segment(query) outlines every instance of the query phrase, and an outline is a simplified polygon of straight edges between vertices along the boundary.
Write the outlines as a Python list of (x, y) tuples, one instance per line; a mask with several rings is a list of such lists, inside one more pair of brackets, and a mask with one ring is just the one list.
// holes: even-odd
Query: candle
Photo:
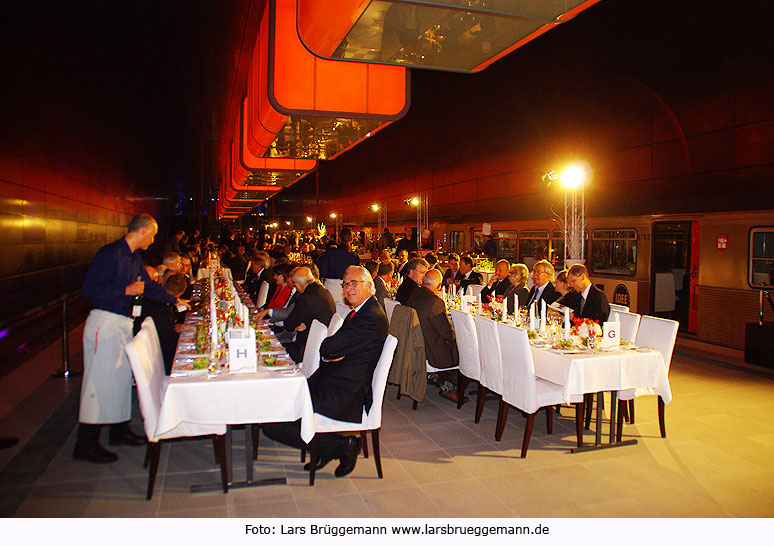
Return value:
[(442, 287), (442, 298), (444, 301), (445, 304), (447, 301), (446, 287)]
[(546, 328), (546, 304), (545, 300), (541, 300), (540, 324), (540, 329), (541, 333), (545, 332)]
[(569, 340), (570, 332), (570, 311), (568, 307), (565, 307), (564, 312), (564, 338), (565, 340)]
[(535, 317), (535, 303), (532, 303), (529, 308), (529, 330), (535, 330), (535, 322), (536, 318)]
[(480, 293), (477, 296), (477, 313), (480, 317), (482, 314), (482, 301)]
[(507, 302), (504, 297), (502, 304), (502, 321), (505, 322), (507, 321)]

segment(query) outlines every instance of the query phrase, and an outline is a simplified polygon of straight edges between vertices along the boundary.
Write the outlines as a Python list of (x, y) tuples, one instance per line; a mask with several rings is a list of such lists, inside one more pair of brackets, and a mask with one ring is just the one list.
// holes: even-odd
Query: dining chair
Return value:
[(323, 341), (328, 335), (328, 327), (316, 319), (314, 319), (311, 324), (309, 333), (302, 358), (301, 371), (307, 379), (319, 368), (320, 360), (320, 348)]
[(389, 322), (391, 322), (393, 312), (396, 306), (401, 304), (395, 300), (388, 298), (384, 298), (385, 311)]
[[(382, 423), (382, 410), (387, 378), (397, 344), (397, 338), (389, 334), (385, 340), (381, 354), (374, 371), (372, 379), (372, 404), (369, 412), (363, 411), (361, 422), (357, 423), (336, 420), (318, 413), (314, 413), (315, 427), (315, 433), (334, 433), (355, 432), (359, 434), (365, 447), (369, 431), (371, 432), (373, 452), (378, 478), (383, 479), (380, 454), (379, 434)], [(317, 439), (316, 434), (310, 443), (310, 470), (309, 481), (310, 487), (314, 485), (316, 461), (317, 457)], [(302, 460), (306, 457), (302, 451)], [(363, 450), (366, 457), (367, 457), (367, 450)]]
[[(479, 423), (488, 390), (498, 396), (502, 395), (502, 359), (496, 323), (490, 319), (475, 315), (474, 320), (478, 343), (481, 368), (478, 391), (477, 390), (476, 408), (474, 422)], [(498, 423), (500, 418), (500, 414), (498, 409)]]
[(144, 466), (149, 468), (149, 472), (146, 499), (151, 500), (161, 452), (161, 441), (176, 438), (215, 435), (213, 440), (216, 458), (220, 462), (222, 483), (224, 493), (228, 492), (227, 461), (225, 449), (225, 441), (226, 425), (205, 425), (186, 423), (179, 426), (172, 431), (156, 436), (156, 429), (168, 380), (165, 374), (163, 359), (156, 329), (152, 319), (148, 317), (143, 321), (140, 331), (124, 348), (135, 380), (144, 429), (148, 441)]
[(334, 313), (328, 326), (328, 337), (329, 337), (336, 333), (341, 326), (343, 325), (344, 319), (338, 312)]
[[(679, 325), (678, 321), (645, 315), (647, 316), (642, 316), (636, 338), (636, 345), (642, 347), (648, 347), (658, 350), (662, 355), (668, 376)], [(618, 392), (619, 400), (619, 412), (617, 420), (619, 442), (622, 434), (623, 416), (620, 412), (625, 404), (639, 396), (656, 394), (652, 388), (636, 388)], [(658, 413), (661, 437), (666, 438), (665, 419), (665, 404), (659, 395), (658, 400)], [(633, 404), (631, 404), (630, 419), (633, 423)]]
[[(533, 359), (528, 337), (527, 331), (502, 323), (497, 323), (496, 327), (498, 334), (499, 348), (503, 356), (502, 375), (502, 397), (497, 426), (496, 441), (500, 440), (506, 423), (509, 405), (527, 414), (527, 419), (520, 457), (525, 458), (527, 453), (534, 424), (535, 414), (544, 407), (546, 412), (548, 434), (552, 434), (553, 406), (564, 403), (563, 386), (536, 377)], [(583, 413), (583, 396), (579, 395), (570, 399), (576, 408), (576, 433), (578, 446), (582, 446), (582, 434), (581, 425)]]
[[(459, 362), (460, 384), (459, 392), (464, 394), (468, 380), (480, 382), (481, 366), (481, 362), (475, 324), (472, 316), (457, 309), (451, 309), (451, 317), (455, 333), (459, 356)], [(462, 407), (463, 398), (458, 395), (458, 409)]]
[(472, 295), (470, 296), (476, 297), (480, 294), (484, 287), (484, 285), (475, 285), (471, 284), (466, 287), (465, 295)]
[(337, 312), (342, 318), (346, 318), (348, 316), (352, 309), (350, 306), (345, 303), (341, 303), (337, 302), (336, 304), (336, 308)]
[(611, 303), (609, 306), (611, 311), (624, 312), (630, 312), (630, 308), (627, 306), (620, 305)]
[(263, 281), (259, 290), (256, 300), (255, 305), (259, 309), (265, 306), (267, 302), (268, 295), (269, 285), (266, 281)]
[(631, 343), (635, 343), (636, 338), (640, 323), (641, 315), (635, 313), (620, 311), (611, 311), (611, 316), (610, 320), (618, 320), (621, 326), (620, 339)]

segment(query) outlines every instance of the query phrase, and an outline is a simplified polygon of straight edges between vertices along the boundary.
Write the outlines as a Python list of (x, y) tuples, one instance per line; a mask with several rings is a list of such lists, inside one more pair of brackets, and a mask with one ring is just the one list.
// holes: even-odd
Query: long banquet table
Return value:
[[(184, 341), (181, 335), (172, 369), (163, 397), (155, 434), (160, 435), (176, 429), (183, 436), (199, 436), (202, 425), (223, 424), (228, 426), (228, 456), (230, 464), (230, 433), (232, 425), (245, 425), (245, 482), (230, 484), (232, 488), (285, 482), (285, 478), (253, 481), (252, 444), (252, 424), (301, 420), (301, 438), (308, 443), (314, 437), (315, 429), (312, 403), (306, 379), (297, 366), (292, 369), (274, 369), (258, 365), (257, 372), (230, 374), (226, 368), (214, 374), (205, 370), (191, 370), (180, 364), (186, 361), (186, 355), (180, 350), (191, 341)], [(232, 465), (228, 464), (228, 475), (231, 482)], [(186, 324), (191, 324), (193, 317), (186, 317)], [(209, 487), (195, 487), (191, 489), (209, 489)]]
[[(598, 352), (562, 353), (543, 348), (531, 347), (536, 376), (563, 386), (563, 397), (568, 404), (572, 396), (596, 393), (611, 392), (610, 443), (602, 445), (601, 440), (601, 403), (597, 402), (596, 436), (595, 447), (605, 447), (636, 443), (636, 439), (616, 443), (616, 392), (636, 388), (650, 388), (663, 399), (665, 404), (671, 403), (672, 395), (663, 356), (659, 351), (650, 349), (630, 350), (623, 349), (606, 352)], [(572, 451), (584, 450), (583, 447)]]

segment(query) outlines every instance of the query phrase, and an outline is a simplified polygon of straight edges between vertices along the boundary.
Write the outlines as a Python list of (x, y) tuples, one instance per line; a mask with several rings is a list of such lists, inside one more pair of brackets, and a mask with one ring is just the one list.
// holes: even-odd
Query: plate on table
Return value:
[(204, 357), (188, 358), (175, 358), (170, 376), (171, 377), (179, 377), (200, 375), (204, 375), (208, 374), (209, 358), (209, 354)]
[(198, 353), (194, 350), (181, 350), (176, 353), (175, 359), (184, 359), (209, 358), (211, 354), (205, 353)]
[(651, 352), (654, 350), (649, 347), (639, 347), (635, 349), (636, 351), (642, 353)]
[(560, 348), (550, 348), (549, 351), (554, 353), (561, 354), (581, 354), (586, 352), (585, 350), (577, 348), (562, 349)]
[(261, 359), (259, 359), (259, 368), (278, 371), (298, 369), (299, 365), (294, 362), (288, 357), (283, 357), (271, 355), (262, 355)]

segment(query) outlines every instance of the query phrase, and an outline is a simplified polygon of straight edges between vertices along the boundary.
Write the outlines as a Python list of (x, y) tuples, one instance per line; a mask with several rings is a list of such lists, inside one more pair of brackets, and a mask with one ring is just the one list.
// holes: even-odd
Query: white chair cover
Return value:
[(373, 400), (371, 408), (367, 414), (364, 408), (361, 423), (339, 421), (317, 413), (314, 414), (316, 433), (373, 430), (381, 427), (383, 402), (389, 371), (397, 344), (397, 338), (389, 334), (385, 341), (382, 352), (373, 374), (372, 383), (372, 394)]
[(345, 303), (343, 292), (342, 283), (342, 279), (325, 279), (323, 286), (328, 290), (332, 297), (335, 303)]
[(471, 284), (466, 287), (465, 295), (470, 295), (474, 297), (476, 297), (480, 294), (483, 289), (484, 285), (475, 285)]
[(495, 321), (479, 316), (474, 316), (474, 321), (477, 334), (481, 366), (480, 383), (485, 387), (496, 394), (502, 394), (502, 359), (498, 334)]
[(640, 323), (641, 317), (639, 314), (620, 311), (613, 311), (609, 320), (617, 320), (621, 326), (621, 330), (620, 339), (631, 343), (635, 343), (636, 338)]
[(394, 310), (396, 306), (400, 305), (400, 303), (392, 299), (384, 298), (385, 310), (388, 320), (388, 322), (391, 322), (391, 318)]
[(612, 313), (612, 311), (623, 312), (630, 312), (630, 308), (629, 307), (611, 303), (609, 306)]
[[(679, 325), (676, 321), (646, 315), (641, 317), (641, 319), (635, 342), (637, 346), (644, 347), (650, 347), (657, 350), (662, 354), (666, 368), (668, 374)], [(640, 388), (636, 389), (631, 389), (619, 392), (619, 399), (628, 400), (639, 396), (651, 394), (656, 394), (654, 390), (650, 388)]]
[[(534, 413), (543, 407), (563, 403), (563, 386), (535, 377), (534, 364), (528, 338), (527, 331), (499, 322), (497, 326), (501, 352), (503, 356), (502, 380), (503, 386), (502, 396), (504, 401), (528, 414)], [(580, 401), (582, 397), (578, 396), (576, 401)]]
[(143, 427), (149, 441), (154, 442), (163, 439), (179, 437), (215, 434), (221, 435), (226, 433), (226, 425), (208, 425), (194, 424), (182, 425), (161, 436), (155, 434), (165, 391), (169, 379), (165, 376), (163, 359), (157, 333), (152, 319), (148, 317), (143, 322), (140, 332), (124, 347), (135, 379), (141, 413), (143, 417)]
[(479, 381), (481, 372), (481, 364), (475, 324), (472, 316), (457, 309), (451, 309), (451, 317), (455, 332), (457, 345), (459, 353), (460, 370), (463, 375), (475, 381)]
[(342, 318), (346, 318), (352, 310), (350, 306), (344, 303), (336, 303), (336, 306), (337, 312)]
[(320, 360), (320, 346), (328, 334), (328, 328), (316, 319), (312, 321), (304, 352), (301, 369), (304, 376), (308, 378), (319, 368)]
[(332, 317), (328, 327), (328, 337), (334, 335), (343, 324), (344, 318), (337, 312)]
[(256, 307), (261, 308), (266, 305), (268, 296), (269, 284), (265, 281), (263, 281), (260, 288), (258, 293), (256, 302), (255, 303)]

